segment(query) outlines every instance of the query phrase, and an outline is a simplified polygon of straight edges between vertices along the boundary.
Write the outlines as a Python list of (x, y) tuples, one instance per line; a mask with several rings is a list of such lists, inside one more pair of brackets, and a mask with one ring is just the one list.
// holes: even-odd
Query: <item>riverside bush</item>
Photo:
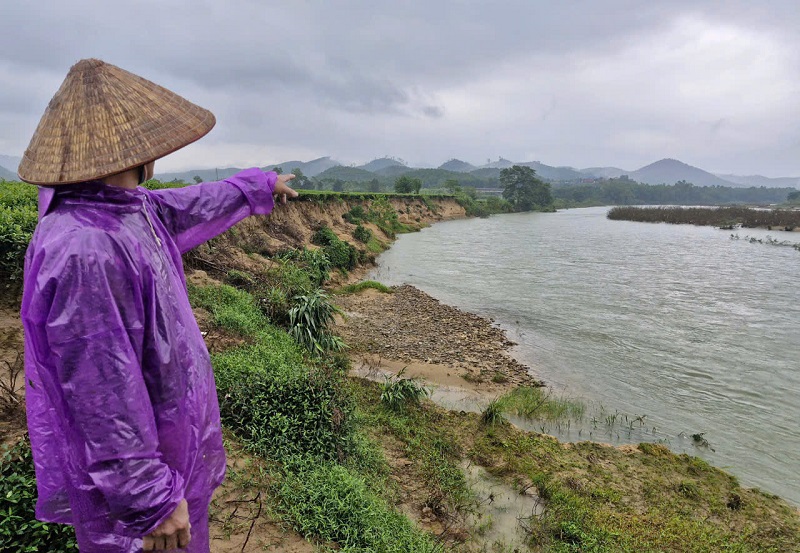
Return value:
[(693, 207), (614, 207), (607, 213), (607, 218), (613, 220), (622, 220), (642, 222), (663, 222), (675, 224), (689, 224), (714, 226), (730, 228), (735, 225), (740, 225), (747, 228), (760, 227), (777, 228), (790, 230), (800, 226), (800, 211), (776, 209), (771, 210), (732, 206), (715, 208)]
[(354, 230), (352, 234), (355, 239), (361, 242), (366, 244), (372, 239), (373, 235), (371, 231), (359, 223)]
[(0, 455), (0, 551), (32, 553), (42, 552), (55, 553), (78, 552), (73, 528), (71, 526), (42, 522), (35, 519), (35, 506), (37, 495), (35, 473), (30, 444), (27, 437)]
[(357, 249), (348, 243), (343, 241), (328, 227), (324, 226), (317, 231), (313, 238), (313, 242), (321, 247), (329, 259), (332, 266), (347, 271), (351, 270), (356, 266), (359, 261), (360, 255)]

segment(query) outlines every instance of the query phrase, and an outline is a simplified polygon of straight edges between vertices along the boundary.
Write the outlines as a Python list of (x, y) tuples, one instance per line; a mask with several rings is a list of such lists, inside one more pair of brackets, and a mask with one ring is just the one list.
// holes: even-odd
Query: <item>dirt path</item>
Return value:
[(398, 371), (405, 367), (409, 376), (417, 376), (435, 384), (464, 387), (487, 391), (509, 389), (519, 385), (541, 385), (528, 368), (511, 357), (507, 350), (514, 344), (489, 320), (442, 303), (414, 287), (406, 285), (393, 288), (394, 293), (388, 294), (369, 289), (356, 294), (337, 296), (334, 301), (344, 310), (346, 317), (338, 320), (336, 330), (350, 346), (354, 357), (361, 363), (379, 365), (384, 369)]

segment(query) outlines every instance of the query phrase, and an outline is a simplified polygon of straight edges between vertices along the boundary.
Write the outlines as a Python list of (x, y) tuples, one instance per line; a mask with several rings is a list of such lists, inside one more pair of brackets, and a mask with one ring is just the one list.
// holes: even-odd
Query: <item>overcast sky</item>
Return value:
[(75, 61), (95, 56), (154, 81), (215, 112), (218, 125), (205, 139), (158, 162), (157, 171), (233, 165), (246, 166), (329, 155), (349, 165), (390, 154), (414, 165), (436, 166), (454, 157), (479, 165), (497, 157), (579, 167), (615, 166), (630, 170), (669, 156), (711, 171), (800, 177), (800, 4), (796, 1), (627, 1), (623, 0), (503, 1), (260, 1), (254, 0), (40, 1), (4, 2), (0, 24), (0, 154), (21, 155), (46, 105)]

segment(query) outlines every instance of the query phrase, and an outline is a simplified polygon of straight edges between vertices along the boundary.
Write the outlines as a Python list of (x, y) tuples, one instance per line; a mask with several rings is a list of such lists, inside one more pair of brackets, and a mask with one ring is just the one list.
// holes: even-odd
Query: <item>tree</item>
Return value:
[(313, 184), (311, 182), (309, 178), (304, 175), (300, 168), (294, 168), (291, 173), (295, 175), (295, 178), (291, 181), (290, 185), (296, 188), (301, 189), (308, 189), (313, 188)]
[(800, 191), (794, 191), (789, 193), (787, 197), (787, 201), (791, 203), (800, 203)]
[(411, 178), (406, 175), (402, 175), (396, 179), (394, 186), (395, 192), (400, 193), (411, 193), (418, 194), (422, 186), (422, 181), (417, 178)]
[(379, 180), (376, 178), (372, 178), (368, 183), (368, 188), (369, 192), (371, 192), (376, 193), (381, 191), (381, 186)]
[(550, 207), (553, 201), (550, 189), (550, 185), (537, 178), (534, 170), (530, 167), (515, 165), (500, 172), (500, 182), (503, 188), (503, 198), (509, 201), (516, 211), (528, 211)]
[(203, 180), (201, 176), (195, 175), (193, 178), (194, 182), (199, 184), (199, 183), (203, 182)]
[(458, 180), (452, 178), (446, 180), (443, 184), (445, 189), (447, 189), (449, 193), (454, 194), (458, 194), (462, 190)]

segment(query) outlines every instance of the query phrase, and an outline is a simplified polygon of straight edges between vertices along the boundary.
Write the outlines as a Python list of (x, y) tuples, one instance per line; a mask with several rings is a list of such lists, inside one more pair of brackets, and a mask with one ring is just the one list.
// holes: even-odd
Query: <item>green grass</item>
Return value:
[(359, 474), (347, 467), (329, 462), (320, 462), (312, 458), (296, 457), (284, 460), (284, 470), (276, 481), (275, 490), (282, 510), (291, 526), (303, 535), (323, 543), (336, 542), (341, 551), (351, 552), (422, 553), (437, 551), (435, 542), (429, 535), (419, 532), (407, 518), (393, 509), (387, 502), (373, 491)]
[(498, 407), (500, 411), (530, 419), (553, 420), (576, 419), (582, 418), (585, 412), (585, 404), (575, 399), (560, 397), (554, 397), (549, 389), (541, 387), (522, 386), (513, 389), (498, 400)]
[(344, 295), (358, 293), (366, 289), (373, 289), (383, 293), (393, 293), (393, 289), (379, 282), (370, 280), (360, 282), (347, 285), (334, 290), (333, 294)]
[(404, 453), (413, 463), (412, 470), (417, 480), (423, 483), (424, 496), (417, 499), (441, 516), (451, 516), (474, 506), (474, 499), (459, 464), (463, 453), (456, 437), (445, 428), (439, 428), (441, 413), (426, 402), (413, 409), (395, 409), (381, 402), (381, 386), (372, 382), (358, 380), (352, 382), (354, 396), (365, 425), (376, 438), (390, 436), (401, 444)]
[(223, 424), (252, 452), (272, 461), (270, 472), (277, 509), (286, 522), (308, 539), (323, 544), (334, 542), (344, 551), (434, 551), (434, 541), (393, 508), (387, 498), (392, 498), (391, 487), (383, 485), (388, 469), (380, 450), (359, 430), (350, 391), (343, 374), (345, 364), (329, 362), (311, 363), (300, 346), (284, 331), (271, 325), (248, 293), (226, 286), (191, 288), (192, 304), (212, 312), (214, 324), (247, 338), (249, 343), (212, 356)]

